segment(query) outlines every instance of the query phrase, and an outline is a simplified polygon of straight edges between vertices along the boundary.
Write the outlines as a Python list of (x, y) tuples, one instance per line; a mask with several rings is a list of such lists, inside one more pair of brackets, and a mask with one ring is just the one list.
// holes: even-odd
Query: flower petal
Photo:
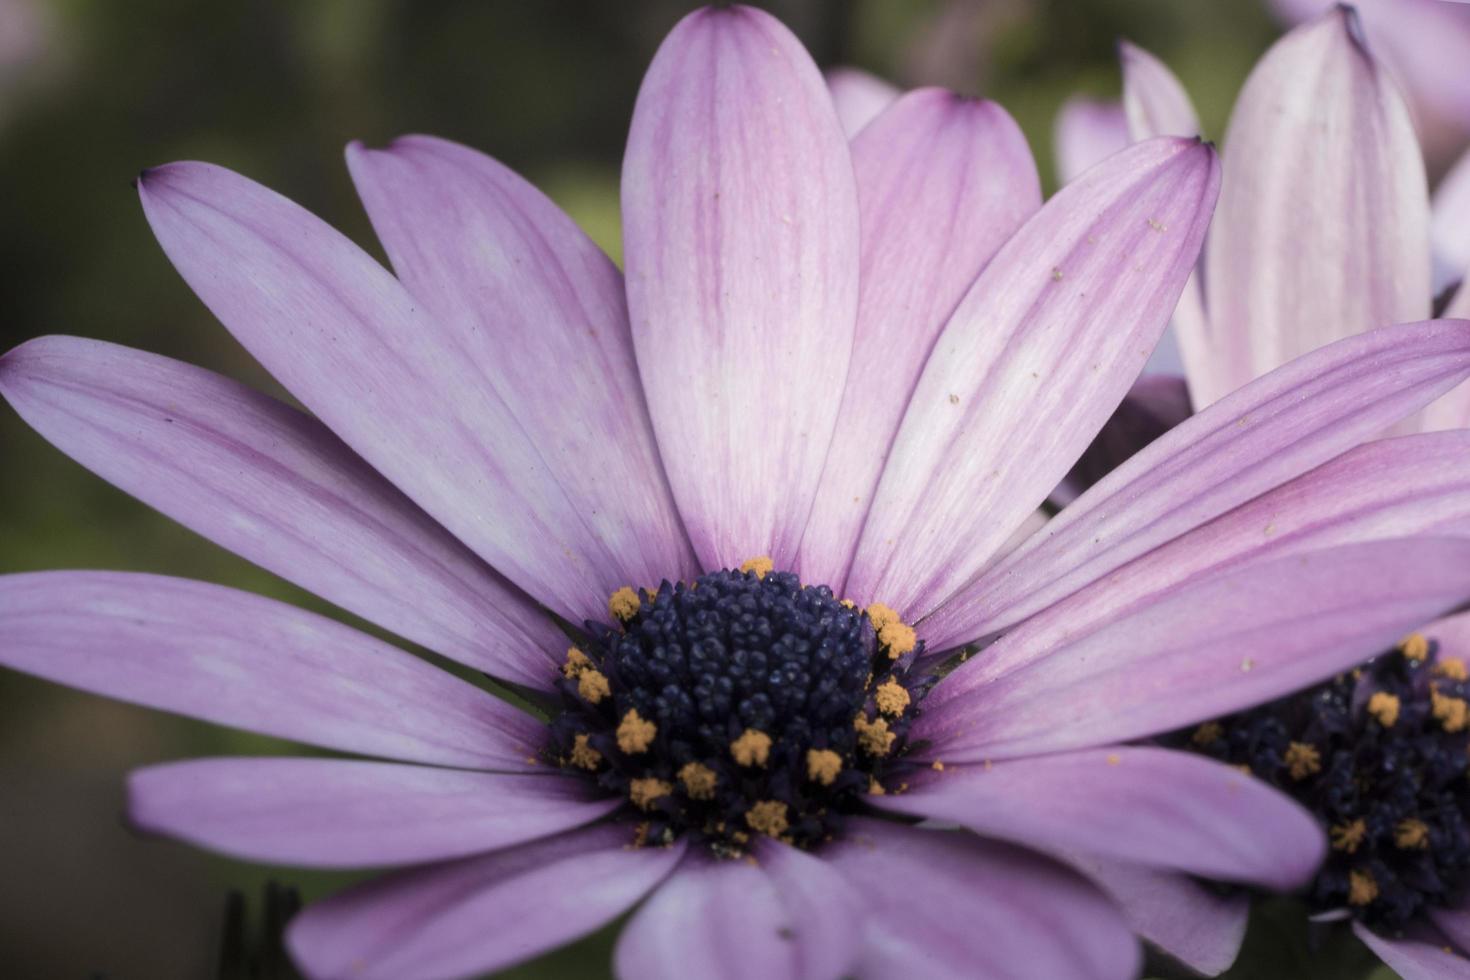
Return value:
[(544, 737), (544, 726), (500, 700), (396, 648), (334, 621), (260, 596), (192, 580), (121, 572), (44, 572), (0, 576), (0, 665), (117, 699), (274, 736), (349, 752), (439, 765), (528, 771)]
[(922, 976), (938, 980), (984, 977), (1119, 978), (1136, 976), (1141, 963), (1139, 948), (1116, 907), (1081, 876), (1036, 854), (962, 832), (916, 828), (858, 817), (850, 822), (851, 832), (826, 846), (821, 854), (849, 881), (870, 913), (861, 930), (866, 947), (856, 974), (868, 980)]
[(1161, 136), (1194, 137), (1203, 133), (1191, 99), (1175, 74), (1159, 59), (1147, 51), (1127, 41), (1119, 41), (1118, 51), (1123, 77), (1123, 106), (1127, 119), (1131, 138), (1136, 141)]
[(1219, 212), (1207, 245), (1205, 281), (1219, 385), (1213, 390), (1193, 392), (1197, 405), (1206, 405), (1253, 378), (1326, 343), (1391, 323), (1421, 320), (1429, 315), (1428, 205), (1423, 163), (1409, 114), (1393, 83), (1367, 49), (1352, 9), (1339, 5), (1319, 19), (1286, 35), (1258, 64), (1240, 93), (1225, 141), (1225, 160)]
[(956, 823), (987, 837), (995, 837), (1051, 854), (1082, 852), (1109, 859), (1286, 891), (1310, 881), (1326, 852), (1326, 838), (1313, 816), (1293, 800), (1253, 777), (1204, 757), (1161, 748), (1120, 746), (994, 763), (988, 766), (949, 766), (940, 772), (923, 771), (910, 778), (909, 793), (871, 798), (879, 809)]
[(1258, 380), (1172, 429), (1086, 493), (1008, 558), (961, 592), (925, 625), (925, 638), (933, 650), (994, 633), (1042, 610), (1160, 546), (1319, 465), (1411, 413), (1470, 374), (1470, 322), (1434, 321), (1373, 331), (1314, 352)]
[(1192, 970), (1213, 977), (1227, 970), (1237, 959), (1246, 931), (1250, 905), (1250, 893), (1238, 889), (1222, 895), (1186, 875), (1164, 872), (1128, 863), (1108, 861), (1091, 856), (1071, 855), (1067, 861), (1093, 881), (1117, 903), (1137, 934)]
[(630, 848), (628, 826), (604, 824), (476, 858), (404, 871), (372, 880), (307, 908), (292, 921), (287, 933), (287, 943), (297, 964), (310, 976), (389, 980), (477, 976), (518, 963), (591, 932), (617, 918), (664, 878), (683, 856), (683, 841), (669, 848)]
[(820, 74), (794, 36), (766, 13), (742, 6), (700, 9), (682, 20), (659, 49), (639, 91), (623, 169), (622, 194), (628, 298), (640, 368), (668, 477), (697, 555), (707, 568), (733, 567), (754, 556), (769, 555), (780, 568), (793, 564), (834, 427), (852, 348), (858, 289), (858, 201), (847, 143)]
[(319, 868), (352, 868), (428, 862), (488, 851), (545, 837), (597, 820), (620, 805), (618, 798), (597, 797), (586, 782), (548, 773), (540, 775), (489, 773), (365, 761), (305, 758), (217, 758), (169, 763), (134, 771), (128, 777), (129, 815), (134, 826), (245, 860)]
[(849, 138), (854, 136), (901, 95), (901, 90), (890, 83), (868, 72), (847, 65), (826, 71), (825, 79), (843, 130)]
[(861, 918), (844, 881), (820, 860), (780, 844), (761, 844), (757, 863), (722, 861), (691, 855), (635, 915), (619, 939), (614, 962), (619, 976), (661, 980), (695, 976), (715, 980), (794, 980), (847, 975), (858, 950), (852, 928)]
[(1182, 376), (1163, 374), (1144, 374), (1134, 385), (1088, 448), (1073, 466), (1063, 484), (1052, 496), (1052, 500), (1067, 505), (1158, 438), (1192, 415), (1187, 383)]
[(975, 667), (1015, 642), (1027, 643), (1024, 630), (1009, 634), (948, 676), (927, 701), (912, 736), (932, 743), (931, 753), (948, 763), (1010, 758), (1128, 741), (1224, 715), (1310, 685), (1390, 647), (1401, 635), (1470, 598), (1470, 540), (1419, 538), (1353, 544), (1286, 556), (1209, 574), (1151, 598), (1098, 629), (1085, 630), (995, 679)]
[(1123, 149), (1129, 142), (1128, 120), (1122, 106), (1118, 103), (1075, 96), (1068, 99), (1059, 110), (1053, 130), (1053, 145), (1059, 184), (1069, 184), (1090, 168)]
[(1435, 268), (1434, 291), (1436, 295), (1448, 286), (1462, 280), (1470, 270), (1470, 151), (1466, 151), (1440, 181), (1436, 188), (1432, 199), (1430, 232)]
[(806, 580), (825, 583), (840, 591), (888, 449), (935, 338), (972, 282), (1001, 245), (1041, 203), (1039, 180), (1024, 137), (1010, 116), (993, 103), (964, 98), (942, 89), (919, 89), (904, 95), (851, 142), (862, 221), (861, 285), (855, 346), (838, 420), (813, 510), (801, 543), (800, 571)]
[(549, 199), (499, 162), (460, 145), (426, 137), (406, 137), (379, 152), (353, 143), (346, 156), (355, 182), (399, 279), (456, 339), (531, 442), (537, 446), (548, 469), (596, 535), (620, 559), (631, 585), (692, 577), (697, 570), (662, 469), (637, 372), (621, 274), (604, 253)]
[(177, 163), (148, 171), (137, 181), (144, 210), (165, 252), (192, 288), (250, 352), (340, 438), (469, 547), (537, 599), (568, 619), (604, 618), (606, 595), (627, 582), (637, 567), (611, 552), (590, 527), (589, 502), (572, 500), (557, 482), (545, 459), (465, 351), (462, 338), (433, 319), (390, 274), (339, 233), (282, 196), (222, 168), (198, 163)]
[(1135, 145), (1117, 154), (1056, 195), (1007, 242), (970, 289), (938, 340), (905, 413), (861, 537), (846, 593), (863, 603), (879, 598), (912, 620), (930, 612), (976, 573), (1023, 519), (1047, 498), (1121, 401), (1157, 342), (1193, 264), (1213, 202), (1218, 173), (1213, 151), (1195, 141), (1163, 139)]
[(33, 340), (0, 357), (0, 391), (22, 417), (58, 448), (105, 479), (222, 546), (383, 627), (445, 655), (514, 682), (545, 688), (567, 640), (548, 615), (482, 562), (313, 419), (265, 395), (203, 369), (155, 355), (97, 341), (55, 336)]
[(1352, 924), (1354, 933), (1403, 980), (1465, 980), (1470, 977), (1470, 958), (1421, 938), (1392, 939), (1380, 935), (1356, 921)]

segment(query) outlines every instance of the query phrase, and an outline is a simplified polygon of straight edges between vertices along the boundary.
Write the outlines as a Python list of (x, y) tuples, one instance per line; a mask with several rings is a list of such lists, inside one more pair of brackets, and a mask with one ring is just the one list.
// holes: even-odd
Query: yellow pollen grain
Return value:
[(647, 845), (650, 829), (650, 824), (645, 821), (638, 824), (635, 828), (635, 832), (633, 848), (641, 848)]
[(707, 800), (713, 799), (717, 783), (717, 775), (712, 769), (698, 762), (691, 762), (684, 765), (677, 774), (690, 799)]
[(752, 830), (775, 838), (789, 827), (787, 803), (768, 800), (755, 803), (744, 815), (746, 823)]
[(831, 786), (842, 769), (842, 759), (838, 753), (829, 749), (809, 749), (806, 754), (807, 773), (809, 779), (825, 786)]
[(1311, 744), (1292, 741), (1286, 751), (1284, 759), (1292, 779), (1299, 781), (1319, 772), (1321, 768), (1321, 760), (1319, 750)]
[(937, 772), (941, 772), (945, 771), (945, 767), (942, 761), (936, 759), (931, 765), (931, 769)]
[(1429, 844), (1429, 828), (1421, 820), (1410, 818), (1402, 821), (1395, 827), (1395, 845), (1402, 849), (1427, 849)]
[(1437, 676), (1445, 677), (1453, 681), (1462, 682), (1470, 678), (1470, 674), (1464, 661), (1458, 658), (1446, 657), (1437, 661), (1433, 668), (1433, 673)]
[(657, 731), (656, 724), (640, 717), (636, 709), (629, 709), (619, 724), (616, 733), (618, 745), (621, 751), (628, 754), (637, 754), (646, 751), (652, 743)]
[(620, 621), (630, 620), (641, 609), (641, 599), (634, 589), (625, 586), (619, 589), (610, 596), (608, 603), (608, 609), (611, 616)]
[(563, 676), (569, 679), (578, 676), (582, 671), (593, 667), (591, 660), (577, 647), (573, 646), (568, 649), (565, 663), (562, 668)]
[(668, 782), (652, 777), (632, 779), (629, 785), (629, 799), (642, 810), (649, 810), (656, 801), (669, 795), (672, 791), (672, 787)]
[(856, 605), (852, 599), (841, 599), (839, 604), (848, 609), (853, 609)]
[(1371, 872), (1364, 870), (1352, 870), (1349, 874), (1349, 889), (1348, 900), (1351, 905), (1362, 907), (1368, 905), (1378, 897), (1379, 891), (1377, 883)]
[(1427, 658), (1429, 651), (1429, 640), (1421, 633), (1416, 632), (1408, 635), (1398, 644), (1398, 649), (1406, 658), (1416, 661), (1422, 661)]
[(911, 627), (897, 620), (886, 623), (878, 633), (879, 642), (887, 649), (889, 659), (895, 659), (913, 650), (917, 644), (917, 638), (915, 630)]
[(882, 796), (887, 794), (884, 788), (875, 778), (870, 776), (870, 780), (867, 792), (869, 795)]
[(1343, 851), (1349, 854), (1355, 853), (1366, 838), (1367, 829), (1364, 821), (1360, 818), (1345, 825), (1337, 825), (1330, 828), (1329, 833), (1331, 847), (1335, 850)]
[(753, 729), (746, 729), (738, 738), (731, 743), (731, 753), (738, 765), (745, 766), (765, 766), (773, 740), (766, 733)]
[(1212, 743), (1222, 737), (1224, 733), (1223, 726), (1217, 722), (1211, 721), (1200, 725), (1191, 736), (1191, 741), (1197, 746), (1203, 747)]
[(854, 727), (858, 735), (860, 747), (870, 755), (877, 757), (886, 755), (891, 749), (897, 734), (889, 731), (887, 721), (881, 718), (870, 720), (860, 714), (854, 719)]
[(1390, 693), (1381, 691), (1372, 695), (1368, 702), (1367, 709), (1379, 722), (1384, 728), (1391, 728), (1397, 721), (1400, 711), (1400, 698)]
[(581, 671), (578, 677), (578, 694), (585, 700), (591, 704), (597, 704), (611, 694), (609, 683), (605, 675), (595, 669), (588, 668)]
[(879, 711), (885, 714), (896, 716), (901, 715), (909, 706), (911, 699), (907, 690), (895, 680), (891, 678), (876, 689), (874, 693), (875, 702)]
[(760, 556), (744, 561), (740, 567), (740, 572), (753, 573), (760, 579), (773, 570), (774, 564), (771, 558), (767, 556)]
[(574, 739), (574, 744), (568, 760), (573, 765), (583, 769), (592, 770), (596, 769), (602, 760), (602, 755), (588, 743), (589, 736), (585, 734), (577, 734)]
[(1107, 755), (1105, 760), (1107, 765), (1112, 766), (1117, 766), (1122, 762), (1120, 755), (1114, 753)]
[(1465, 729), (1470, 722), (1470, 707), (1464, 699), (1443, 695), (1436, 690), (1431, 690), (1432, 715), (1440, 721), (1447, 732), (1457, 732)]
[(880, 602), (876, 602), (869, 605), (865, 610), (875, 631), (880, 632), (884, 626), (891, 622), (900, 622), (897, 612), (890, 607)]

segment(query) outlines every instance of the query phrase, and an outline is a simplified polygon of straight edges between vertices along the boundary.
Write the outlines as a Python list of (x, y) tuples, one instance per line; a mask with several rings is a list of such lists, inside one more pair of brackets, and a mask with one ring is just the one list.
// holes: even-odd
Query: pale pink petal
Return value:
[(854, 136), (901, 95), (901, 89), (867, 71), (847, 66), (827, 70), (825, 79), (843, 129), (850, 138)]
[(1358, 922), (1353, 922), (1353, 932), (1403, 980), (1467, 980), (1470, 976), (1470, 959), (1462, 953), (1419, 938), (1394, 939), (1382, 936)]
[(1053, 129), (1053, 146), (1059, 183), (1066, 185), (1070, 183), (1093, 166), (1123, 149), (1130, 141), (1126, 114), (1119, 103), (1077, 96), (1067, 99), (1059, 111)]
[(1432, 197), (1431, 220), (1431, 239), (1435, 269), (1434, 290), (1437, 294), (1447, 287), (1462, 280), (1470, 270), (1470, 151), (1466, 151), (1438, 184)]
[(851, 142), (862, 222), (861, 284), (856, 338), (838, 422), (801, 547), (800, 570), (804, 578), (840, 590), (894, 434), (934, 341), (970, 284), (1002, 244), (1041, 204), (1039, 180), (1024, 137), (1010, 116), (996, 104), (969, 99), (941, 89), (919, 89), (904, 95)]
[(1117, 908), (1083, 878), (1063, 866), (1031, 852), (959, 831), (922, 829), (869, 819), (854, 819), (846, 836), (826, 846), (821, 853), (851, 884), (869, 914), (859, 927), (865, 950), (855, 974), (865, 980), (1005, 978), (1135, 978), (1141, 963), (1140, 952)]
[(1176, 75), (1159, 59), (1147, 51), (1127, 41), (1119, 41), (1118, 51), (1123, 77), (1123, 107), (1128, 121), (1130, 136), (1135, 141), (1161, 136), (1193, 137), (1201, 135), (1201, 126), (1192, 102)]
[[(1047, 853), (1077, 852), (1220, 880), (1248, 883), (1284, 892), (1309, 882), (1326, 853), (1326, 838), (1312, 813), (1265, 783), (1224, 764), (1196, 755), (1162, 748), (1117, 746), (978, 765), (948, 765), (941, 771), (923, 771), (910, 778), (910, 791), (870, 799), (880, 809), (959, 824), (984, 836), (1006, 840)], [(943, 748), (935, 747), (932, 756), (943, 759)]]
[(1347, 545), (1287, 556), (1208, 575), (1163, 592), (1106, 625), (1065, 640), (998, 678), (987, 679), (983, 666), (992, 653), (1008, 659), (1007, 646), (1026, 641), (1023, 630), (1007, 635), (949, 675), (926, 701), (912, 737), (931, 742), (930, 753), (947, 762), (977, 762), (1125, 742), (1227, 714), (1304, 688), (1388, 648), (1406, 633), (1470, 598), (1470, 539), (1416, 538)]
[(1217, 387), (1192, 391), (1198, 405), (1206, 405), (1253, 378), (1329, 342), (1387, 324), (1425, 319), (1430, 313), (1429, 224), (1424, 169), (1413, 127), (1397, 88), (1366, 47), (1351, 8), (1341, 6), (1284, 37), (1257, 65), (1239, 96), (1225, 140), (1224, 174), (1218, 214), (1207, 245), (1205, 277)]
[(555, 674), (551, 661), (565, 653), (566, 637), (543, 611), (470, 552), (312, 418), (269, 397), (205, 370), (162, 357), (96, 341), (56, 336), (32, 340), (0, 358), (0, 394), (49, 441), (100, 476), (226, 548), (407, 639), (507, 680), (543, 688)]
[(1013, 236), (980, 275), (941, 334), (905, 413), (866, 522), (846, 590), (859, 603), (880, 599), (912, 620), (928, 613), (974, 576), (1025, 517), (1047, 498), (1121, 401), (1155, 345), (1194, 262), (1212, 206), (1219, 175), (1213, 151), (1195, 141), (1162, 139), (1128, 147), (1061, 191)]
[(613, 921), (663, 880), (683, 856), (683, 841), (669, 848), (632, 848), (629, 826), (605, 824), (485, 856), (399, 872), (367, 882), (307, 908), (292, 921), (286, 938), (295, 962), (308, 976), (322, 978), (350, 977), (365, 980), (422, 980), (480, 976), (515, 964), (579, 938)]
[[(1013, 625), (1114, 572), (1129, 562), (1329, 460), (1414, 411), (1458, 383), (1470, 372), (1470, 324), (1457, 321), (1435, 321), (1374, 331), (1318, 350), (1256, 381), (1161, 436), (1068, 507), (1040, 533), (956, 597), (925, 624), (925, 637), (933, 649), (968, 641)], [(1326, 499), (1303, 504), (1328, 506)]]
[(145, 172), (137, 182), (146, 215), (171, 261), (206, 304), (266, 368), (353, 449), (468, 546), (537, 599), (573, 621), (604, 615), (607, 594), (631, 580), (629, 556), (615, 554), (592, 531), (588, 502), (569, 498), (535, 445), (465, 351), (462, 336), (443, 327), (391, 275), (345, 237), (282, 196), (222, 168), (198, 163), (177, 163)]
[(750, 7), (701, 9), (682, 20), (659, 49), (640, 89), (624, 163), (622, 193), (628, 298), (639, 364), (668, 477), (697, 555), (707, 568), (735, 566), (754, 556), (769, 555), (782, 568), (793, 564), (834, 427), (851, 356), (858, 290), (858, 198), (847, 143), (820, 74), (794, 36), (770, 15)]
[(489, 851), (549, 836), (596, 820), (622, 803), (617, 797), (598, 796), (588, 781), (549, 772), (541, 775), (474, 772), (378, 762), (287, 757), (195, 759), (138, 769), (128, 776), (129, 818), (135, 827), (249, 861), (323, 868), (349, 868), (421, 863)]
[(1136, 382), (1092, 443), (1073, 466), (1064, 482), (1052, 495), (1052, 501), (1066, 506), (1158, 438), (1192, 415), (1187, 383), (1183, 377), (1166, 374), (1145, 374)]
[(444, 327), (507, 408), (597, 538), (619, 557), (629, 584), (646, 585), (692, 577), (696, 569), (657, 452), (634, 357), (622, 276), (609, 258), (549, 199), (499, 162), (460, 145), (426, 137), (406, 137), (377, 152), (353, 143), (346, 156), (355, 182), (399, 279)]
[(115, 572), (43, 572), (0, 576), (0, 664), (93, 693), (230, 726), (343, 751), (446, 766), (533, 771), (546, 727), (504, 702), (396, 648), (329, 619), (263, 597), (205, 583), (151, 575)]

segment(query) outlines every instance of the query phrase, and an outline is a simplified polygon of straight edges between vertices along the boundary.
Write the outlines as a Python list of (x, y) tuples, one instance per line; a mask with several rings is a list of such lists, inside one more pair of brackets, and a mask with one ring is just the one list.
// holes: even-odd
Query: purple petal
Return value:
[(1068, 504), (1154, 441), (1192, 415), (1188, 386), (1183, 377), (1161, 374), (1145, 374), (1134, 385), (1088, 448), (1073, 466), (1062, 486), (1052, 496), (1053, 501)]
[(980, 668), (993, 654), (1006, 659), (1009, 645), (1029, 642), (1023, 630), (1009, 634), (951, 674), (927, 700), (913, 737), (933, 743), (931, 753), (947, 762), (975, 762), (1125, 742), (1227, 714), (1302, 689), (1390, 647), (1401, 635), (1470, 598), (1470, 540), (1418, 538), (1353, 544), (1282, 557), (1207, 575), (1158, 595), (1098, 629), (1085, 630), (993, 680)]
[(546, 660), (564, 654), (565, 636), (536, 605), (478, 559), (316, 421), (282, 403), (208, 371), (162, 357), (96, 341), (47, 336), (29, 342), (0, 358), (0, 392), (33, 427), (68, 455), (116, 485), (220, 545), (385, 628), (443, 654), (512, 681), (544, 688), (551, 672)]
[(353, 178), (399, 278), (454, 338), (542, 455), (545, 465), (596, 535), (622, 563), (629, 585), (692, 577), (696, 567), (662, 470), (635, 363), (622, 276), (605, 254), (549, 199), (499, 162), (460, 145), (426, 137), (407, 137), (378, 152), (353, 143), (347, 155)]
[(964, 98), (942, 89), (919, 89), (904, 95), (852, 142), (862, 221), (861, 285), (856, 341), (837, 424), (813, 510), (801, 543), (800, 571), (805, 579), (829, 584), (839, 592), (891, 442), (934, 341), (968, 287), (995, 252), (1041, 204), (1039, 180), (1025, 140), (1015, 122), (996, 104)]
[(1219, 210), (1206, 250), (1206, 284), (1218, 389), (1194, 392), (1197, 404), (1205, 405), (1249, 380), (1326, 343), (1391, 323), (1422, 320), (1431, 314), (1427, 192), (1418, 142), (1406, 108), (1393, 83), (1365, 46), (1351, 8), (1340, 6), (1280, 40), (1256, 66), (1238, 98), (1225, 141), (1225, 163)]
[(1003, 839), (1048, 853), (1077, 852), (1215, 879), (1253, 884), (1285, 892), (1309, 881), (1326, 853), (1326, 839), (1312, 814), (1265, 783), (1224, 764), (1182, 752), (1148, 747), (1113, 747), (976, 766), (950, 766), (941, 772), (925, 771), (912, 778), (908, 793), (874, 798), (871, 802), (881, 809), (960, 824), (984, 836)]
[(690, 976), (718, 980), (797, 980), (808, 977), (834, 977), (847, 975), (859, 949), (853, 926), (861, 920), (861, 909), (844, 880), (817, 858), (773, 842), (759, 847), (754, 861), (721, 861), (702, 856), (687, 859), (631, 920), (618, 942), (615, 963), (618, 976), (668, 980)]
[(629, 827), (605, 824), (482, 857), (405, 871), (375, 879), (310, 907), (293, 919), (286, 938), (296, 964), (310, 976), (392, 980), (414, 977), (469, 977), (504, 968), (571, 941), (606, 925), (633, 905), (671, 871), (684, 853), (683, 841), (670, 848), (631, 848)]
[(1236, 960), (1246, 931), (1251, 895), (1242, 889), (1223, 896), (1186, 875), (1158, 871), (1137, 865), (1074, 855), (1067, 860), (1108, 894), (1120, 907), (1136, 933), (1184, 965), (1209, 977), (1225, 972)]
[(557, 482), (541, 453), (465, 351), (462, 338), (433, 319), (388, 272), (336, 231), (285, 198), (225, 169), (198, 163), (177, 163), (145, 172), (138, 184), (145, 212), (169, 258), (201, 298), (251, 353), (339, 437), (474, 551), (541, 602), (574, 621), (604, 615), (607, 594), (630, 581), (637, 566), (596, 538), (585, 503), (572, 500)]
[(1463, 904), (1459, 907), (1444, 909), (1431, 907), (1427, 911), (1432, 923), (1461, 949), (1470, 949), (1470, 909)]
[(1470, 324), (1457, 321), (1433, 321), (1378, 330), (1318, 350), (1260, 379), (1174, 428), (1087, 492), (1022, 547), (957, 596), (925, 625), (925, 636), (933, 650), (970, 640), (1013, 625), (1114, 572), (1126, 563), (1317, 466), (1421, 407), (1470, 374)]
[(1063, 104), (1056, 119), (1053, 135), (1054, 151), (1059, 182), (1064, 185), (1070, 183), (1090, 168), (1123, 149), (1130, 142), (1127, 118), (1121, 104), (1082, 97), (1071, 97)]
[(880, 599), (912, 620), (928, 613), (977, 573), (1018, 524), (1047, 498), (1121, 401), (1156, 343), (1194, 262), (1213, 201), (1219, 173), (1212, 149), (1193, 141), (1163, 139), (1135, 145), (1117, 154), (1056, 195), (1008, 241), (970, 289), (938, 340), (905, 413), (861, 537), (846, 592), (860, 603)]
[(1436, 295), (1449, 285), (1461, 281), (1470, 270), (1470, 151), (1466, 151), (1440, 181), (1435, 190), (1432, 200), (1430, 233), (1435, 267), (1434, 291)]
[(1395, 939), (1384, 937), (1355, 921), (1353, 925), (1354, 933), (1403, 980), (1465, 980), (1470, 977), (1470, 959), (1463, 954), (1418, 937)]
[(106, 572), (44, 572), (0, 576), (0, 664), (80, 689), (221, 724), (343, 751), (439, 765), (508, 770), (530, 770), (545, 734), (544, 726), (502, 701), (398, 649), (332, 620), (259, 596), (201, 582), (142, 574)]
[(1192, 137), (1201, 135), (1200, 123), (1192, 102), (1176, 75), (1159, 59), (1147, 51), (1126, 41), (1119, 41), (1118, 50), (1123, 78), (1123, 106), (1128, 122), (1130, 136), (1135, 141), (1162, 136)]
[(129, 817), (137, 827), (245, 860), (319, 868), (352, 868), (428, 862), (488, 851), (545, 837), (599, 819), (620, 805), (618, 798), (596, 798), (585, 781), (548, 773), (543, 775), (488, 773), (364, 761), (303, 758), (223, 758), (175, 762), (134, 771), (128, 779)]
[(658, 51), (640, 89), (624, 163), (622, 189), (628, 297), (639, 363), (668, 477), (698, 556), (706, 567), (733, 567), (754, 556), (770, 555), (779, 567), (792, 566), (834, 427), (852, 348), (858, 289), (858, 200), (847, 142), (820, 74), (794, 35), (767, 14), (744, 6), (698, 10), (681, 21)]
[(901, 90), (890, 83), (868, 72), (852, 67), (844, 66), (828, 70), (824, 76), (843, 130), (850, 138), (854, 136), (901, 95)]
[(978, 977), (1115, 978), (1135, 977), (1141, 964), (1139, 948), (1116, 907), (1081, 876), (1034, 853), (962, 832), (922, 829), (868, 819), (854, 819), (849, 833), (820, 852), (851, 884), (870, 913), (861, 930), (866, 947), (856, 975), (875, 980), (911, 977), (944, 980)]

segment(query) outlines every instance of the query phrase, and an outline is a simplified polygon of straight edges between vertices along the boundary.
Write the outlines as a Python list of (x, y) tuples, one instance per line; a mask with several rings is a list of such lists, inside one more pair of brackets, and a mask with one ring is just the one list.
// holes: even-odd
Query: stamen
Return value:
[(825, 786), (831, 786), (842, 769), (842, 758), (838, 753), (829, 749), (812, 749), (807, 752), (806, 758), (808, 778)]
[(1194, 744), (1201, 747), (1209, 745), (1223, 736), (1224, 732), (1223, 728), (1218, 722), (1210, 721), (1199, 726), (1194, 732), (1191, 739)]
[(897, 735), (890, 731), (886, 720), (882, 718), (870, 721), (866, 716), (859, 714), (854, 721), (854, 727), (858, 735), (860, 747), (870, 755), (877, 757), (885, 756), (890, 750)]
[(1415, 818), (1411, 818), (1401, 821), (1397, 826), (1395, 832), (1395, 845), (1402, 849), (1426, 849), (1429, 845), (1429, 829), (1425, 823)]
[(1368, 905), (1378, 897), (1379, 893), (1378, 885), (1372, 873), (1366, 870), (1354, 869), (1349, 874), (1349, 885), (1348, 900), (1350, 904), (1359, 907)]
[(574, 646), (568, 649), (565, 663), (562, 668), (562, 675), (569, 679), (575, 678), (585, 669), (593, 667), (592, 663), (585, 653), (578, 648)]
[(1329, 829), (1330, 844), (1333, 849), (1352, 854), (1356, 852), (1366, 838), (1367, 834), (1367, 828), (1365, 822), (1361, 818), (1353, 820), (1350, 824), (1334, 826)]
[(771, 558), (767, 556), (760, 556), (746, 560), (740, 567), (741, 572), (753, 573), (760, 579), (764, 579), (765, 575), (773, 570), (774, 564)]
[(652, 777), (632, 779), (629, 785), (629, 798), (636, 806), (645, 811), (650, 810), (657, 801), (669, 795), (672, 791), (672, 787), (668, 782)]
[(680, 769), (678, 777), (683, 784), (688, 795), (695, 800), (713, 800), (718, 780), (717, 774), (710, 768), (698, 762), (689, 762)]
[(578, 733), (574, 739), (574, 745), (568, 759), (572, 765), (588, 770), (593, 770), (597, 769), (602, 760), (602, 754), (589, 745), (589, 736), (584, 733)]
[(579, 695), (590, 704), (596, 705), (611, 694), (611, 688), (605, 675), (595, 669), (589, 667), (581, 670), (578, 676), (578, 682), (577, 686)]
[(1443, 695), (1437, 690), (1431, 690), (1432, 716), (1441, 722), (1445, 731), (1453, 733), (1464, 730), (1470, 722), (1470, 706), (1464, 699)]
[(878, 687), (874, 693), (875, 703), (879, 711), (885, 714), (897, 716), (902, 714), (908, 708), (911, 699), (907, 690), (895, 680), (890, 679)]
[(616, 733), (618, 746), (626, 754), (636, 754), (645, 752), (652, 743), (657, 731), (657, 726), (651, 721), (643, 719), (635, 709), (629, 709), (618, 726)]
[(1291, 778), (1299, 781), (1319, 772), (1321, 768), (1320, 754), (1316, 747), (1310, 744), (1298, 742), (1291, 742), (1284, 757)]
[(739, 765), (749, 767), (759, 767), (767, 764), (772, 741), (769, 735), (754, 729), (746, 729), (741, 736), (731, 743), (731, 755)]
[(789, 824), (787, 804), (780, 801), (768, 800), (755, 803), (745, 814), (745, 821), (752, 830), (773, 837), (777, 837), (788, 829)]
[(1392, 728), (1398, 719), (1401, 706), (1400, 699), (1394, 695), (1384, 691), (1380, 691), (1373, 694), (1369, 700), (1366, 710), (1375, 717), (1384, 728)]
[(1413, 661), (1422, 662), (1427, 658), (1430, 648), (1428, 639), (1421, 633), (1416, 632), (1408, 635), (1398, 644), (1399, 651), (1407, 658)]
[(1435, 676), (1442, 677), (1458, 682), (1463, 682), (1470, 678), (1470, 674), (1464, 661), (1458, 658), (1450, 657), (1442, 657), (1435, 663), (1432, 671)]
[(614, 619), (625, 622), (633, 618), (638, 612), (641, 607), (641, 600), (637, 592), (630, 587), (625, 586), (613, 593), (609, 599), (608, 606), (609, 612)]

